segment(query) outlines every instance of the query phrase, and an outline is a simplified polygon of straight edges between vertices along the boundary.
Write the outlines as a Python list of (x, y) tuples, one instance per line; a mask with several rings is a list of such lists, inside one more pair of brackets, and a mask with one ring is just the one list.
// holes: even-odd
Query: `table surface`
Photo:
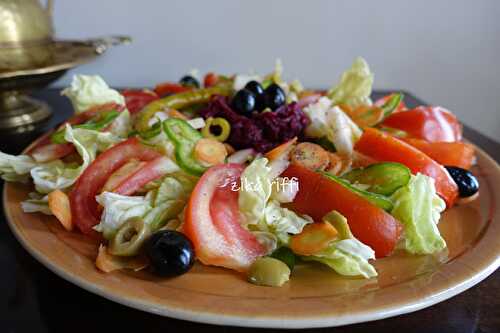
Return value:
[[(103, 324), (111, 324), (115, 332), (125, 332), (133, 330), (137, 332), (172, 332), (188, 330), (211, 332), (253, 332), (257, 329), (230, 327), (223, 327), (200, 324), (162, 317), (132, 309), (110, 301), (86, 291), (57, 276), (39, 263), (24, 250), (14, 237), (8, 227), (5, 217), (1, 213), (0, 220), (0, 265), (3, 269), (0, 275), (0, 332), (92, 332), (108, 326)], [(475, 332), (500, 332), (500, 269), (474, 287), (446, 301), (413, 313), (377, 321), (334, 328), (303, 330), (309, 332), (376, 332), (380, 331), (393, 332)], [(0, 150), (13, 154), (19, 153), (27, 144), (35, 139), (40, 133), (67, 118), (72, 112), (69, 102), (53, 89), (47, 89), (33, 95), (48, 102), (54, 110), (54, 115), (38, 133), (20, 133), (16, 134), (0, 133)], [(500, 158), (500, 144), (465, 126), (464, 131), (465, 137), (482, 148), (498, 162)], [(405, 102), (411, 107), (422, 103), (407, 92)], [(273, 332), (278, 330), (258, 330), (264, 332)], [(379, 96), (384, 92), (377, 92), (374, 97)]]

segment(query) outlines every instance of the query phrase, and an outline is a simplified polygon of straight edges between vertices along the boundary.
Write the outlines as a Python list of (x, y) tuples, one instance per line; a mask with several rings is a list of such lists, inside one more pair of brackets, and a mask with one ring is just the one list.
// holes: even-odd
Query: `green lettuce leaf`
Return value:
[(354, 108), (363, 105), (371, 105), (372, 103), (370, 98), (374, 76), (367, 63), (362, 57), (357, 57), (351, 67), (341, 75), (340, 83), (330, 89), (327, 95), (331, 100), (334, 105), (342, 103)]
[(315, 103), (303, 108), (310, 121), (308, 126), (305, 131), (307, 136), (313, 138), (326, 138), (329, 142), (333, 144), (338, 152), (345, 155), (352, 155), (354, 144), (361, 137), (362, 133), (361, 129), (338, 107), (332, 106), (332, 102), (326, 97), (322, 97)]
[(409, 184), (397, 190), (391, 197), (394, 203), (394, 207), (390, 213), (403, 224), (404, 228), (403, 237), (399, 246), (409, 252), (416, 254), (432, 254), (442, 250), (447, 246), (445, 241), (441, 236), (437, 224), (440, 218), (440, 214), (446, 207), (445, 202), (437, 195), (433, 179), (420, 173), (411, 177)]
[(145, 223), (149, 225), (152, 231), (158, 230), (170, 220), (177, 217), (182, 211), (186, 204), (191, 192), (195, 185), (197, 178), (178, 172), (165, 176), (160, 185), (147, 192), (145, 196), (125, 196), (109, 192), (104, 192), (96, 197), (97, 202), (104, 207), (100, 223), (93, 228), (100, 233), (101, 231), (106, 239), (110, 239), (126, 221), (132, 218), (139, 217), (143, 218)]
[(250, 230), (254, 232), (261, 232), (269, 234), (259, 234), (259, 237), (266, 238), (266, 243), (271, 243), (274, 238), (279, 242), (284, 244), (288, 243), (290, 234), (296, 234), (300, 233), (305, 225), (312, 222), (312, 218), (305, 216), (300, 216), (292, 211), (281, 206), (278, 200), (270, 200), (274, 179), (266, 158), (257, 158), (243, 172), (241, 178), (241, 186), (239, 192), (239, 205), (240, 211), (245, 218), (245, 223)]
[(92, 130), (78, 128), (74, 129), (67, 123), (65, 133), (65, 140), (73, 145), (82, 159), (82, 164), (78, 166), (68, 165), (59, 160), (54, 161), (47, 163), (40, 164), (32, 168), (30, 172), (37, 192), (44, 193), (48, 193), (54, 190), (67, 188), (73, 185), (80, 175), (95, 158), (97, 153), (105, 150), (112, 145), (121, 141), (119, 137), (107, 132), (105, 133)]
[(0, 152), (0, 175), (3, 180), (11, 182), (26, 182), (29, 178), (30, 170), (38, 165), (35, 160), (29, 156), (25, 155), (20, 155), (16, 156), (7, 154)]
[(355, 238), (352, 234), (348, 225), (346, 218), (336, 211), (333, 211), (324, 217), (324, 221), (331, 223), (336, 228), (339, 233), (339, 239), (330, 243), (328, 247), (322, 251), (314, 255), (300, 257), (307, 261), (316, 261), (325, 264), (334, 270), (339, 274), (349, 276), (361, 276), (368, 278), (378, 276), (376, 271), (369, 261), (371, 259), (375, 259), (375, 254), (372, 249)]
[(256, 224), (261, 221), (264, 215), (266, 206), (271, 194), (272, 189), (271, 168), (267, 167), (268, 161), (266, 158), (257, 158), (247, 167), (246, 167), (241, 176), (241, 184), (238, 201), (240, 210), (245, 217), (245, 224)]
[(48, 196), (46, 195), (44, 196), (32, 191), (29, 195), (29, 199), (25, 200), (26, 201), (21, 202), (21, 207), (24, 213), (33, 213), (38, 212), (42, 213), (46, 215), (53, 215), (48, 205)]
[(101, 232), (106, 239), (110, 239), (125, 222), (131, 218), (144, 216), (146, 213), (152, 209), (150, 199), (144, 196), (126, 196), (110, 192), (104, 192), (96, 197), (96, 200), (100, 205), (104, 207), (100, 223), (94, 227), (94, 230)]
[(121, 105), (125, 105), (125, 99), (118, 91), (111, 89), (101, 77), (97, 75), (75, 75), (72, 80), (71, 86), (63, 90), (61, 94), (67, 96), (71, 101), (76, 113), (82, 112), (87, 110), (93, 106), (113, 102)]

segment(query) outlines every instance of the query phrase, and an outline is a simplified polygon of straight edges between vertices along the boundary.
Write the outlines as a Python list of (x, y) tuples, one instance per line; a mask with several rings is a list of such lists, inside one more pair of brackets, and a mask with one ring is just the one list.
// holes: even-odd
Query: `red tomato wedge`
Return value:
[(389, 127), (399, 129), (407, 132), (410, 136), (432, 142), (451, 142), (460, 141), (462, 137), (462, 128), (456, 117), (449, 111), (441, 107), (421, 106), (414, 109), (402, 112), (393, 113), (384, 120), (383, 125)]
[(159, 84), (155, 86), (154, 91), (158, 96), (162, 97), (166, 95), (174, 94), (192, 90), (192, 88), (183, 86), (181, 84), (168, 82), (164, 82)]
[(99, 223), (99, 212), (98, 205), (95, 198), (110, 176), (118, 169), (133, 158), (144, 161), (149, 161), (161, 156), (158, 152), (141, 144), (137, 138), (131, 138), (112, 147), (99, 155), (86, 169), (78, 179), (73, 189), (70, 194), (70, 199), (73, 222), (83, 234), (94, 234), (92, 227)]
[(218, 75), (212, 72), (210, 72), (206, 74), (203, 81), (204, 83), (204, 87), (207, 88), (215, 85), (218, 81)]
[(462, 142), (429, 142), (424, 140), (411, 138), (402, 138), (402, 140), (423, 152), (437, 162), (443, 165), (450, 166), (454, 166), (466, 169), (470, 169), (475, 159), (475, 153), (474, 148), (472, 145)]
[(258, 241), (255, 236), (242, 226), (238, 203), (238, 192), (232, 190), (233, 181), (239, 184), (244, 167), (239, 164), (221, 164), (208, 169), (200, 179), (194, 189), (187, 206), (183, 230), (187, 237), (193, 242), (197, 258), (204, 264), (219, 266), (239, 271), (246, 271), (257, 258), (265, 254), (265, 249)]
[(396, 219), (386, 212), (345, 187), (315, 172), (293, 163), (281, 176), (286, 177), (298, 177), (299, 190), (291, 206), (294, 211), (311, 216), (317, 222), (321, 221), (324, 216), (333, 210), (336, 210), (346, 217), (350, 228), (354, 236), (364, 243), (372, 247), (378, 257), (384, 257), (392, 253), (402, 231), (402, 226)]
[[(394, 94), (389, 94), (376, 100), (373, 105), (377, 107), (381, 107), (392, 98), (395, 94), (393, 93)], [(392, 112), (394, 113), (403, 111), (408, 109), (403, 101), (401, 101), (394, 111)]]
[(31, 151), (31, 155), (36, 162), (43, 163), (52, 161), (57, 159), (62, 158), (72, 153), (75, 149), (71, 143), (59, 144), (51, 143), (38, 147)]
[(131, 114), (135, 114), (142, 110), (142, 108), (151, 102), (160, 98), (155, 92), (147, 90), (136, 90), (128, 89), (123, 91), (120, 93), (124, 96), (126, 103), (127, 108)]
[(458, 194), (458, 187), (444, 167), (416, 148), (388, 134), (373, 128), (367, 128), (360, 139), (355, 146), (355, 150), (379, 161), (398, 162), (407, 166), (413, 174), (421, 173), (434, 179), (437, 193), (445, 200), (448, 207), (452, 206), (456, 199)]
[(112, 192), (116, 188), (126, 179), (132, 174), (143, 167), (147, 162), (143, 162), (135, 159), (132, 159), (126, 163), (117, 170), (110, 176), (101, 190), (101, 192)]
[(161, 177), (170, 172), (175, 171), (174, 167), (176, 166), (168, 157), (164, 156), (160, 156), (150, 161), (145, 164), (139, 169), (132, 173), (120, 183), (119, 182), (118, 186), (112, 191), (118, 194), (125, 195), (132, 195), (146, 184)]

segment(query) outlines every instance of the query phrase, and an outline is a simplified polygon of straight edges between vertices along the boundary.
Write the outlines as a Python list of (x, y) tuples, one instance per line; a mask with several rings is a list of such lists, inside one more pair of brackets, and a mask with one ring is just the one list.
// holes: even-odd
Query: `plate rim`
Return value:
[[(498, 250), (496, 259), (488, 262), (483, 262), (480, 269), (452, 283), (449, 288), (435, 292), (428, 297), (407, 301), (403, 301), (399, 304), (351, 314), (344, 314), (339, 317), (325, 315), (297, 318), (270, 316), (264, 316), (252, 317), (233, 314), (228, 315), (209, 312), (204, 312), (172, 307), (168, 305), (162, 306), (154, 302), (141, 300), (135, 297), (129, 298), (101, 288), (83, 277), (76, 275), (52, 262), (42, 253), (30, 245), (28, 241), (23, 238), (20, 228), (14, 224), (11, 209), (6, 205), (8, 188), (15, 185), (5, 182), (2, 195), (2, 200), (4, 208), (4, 213), (10, 229), (18, 241), (27, 252), (48, 269), (60, 277), (85, 290), (117, 303), (139, 310), (167, 317), (201, 323), (219, 325), (260, 328), (286, 328), (291, 329), (310, 328), (333, 327), (372, 321), (409, 313), (428, 307), (453, 297), (477, 284), (493, 273), (500, 265), (500, 254)], [(500, 175), (500, 166), (492, 157), (479, 147), (474, 145), (477, 152), (491, 164), (495, 166), (496, 172)], [(474, 250), (475, 246), (465, 252)], [(30, 146), (37, 143), (36, 139)]]

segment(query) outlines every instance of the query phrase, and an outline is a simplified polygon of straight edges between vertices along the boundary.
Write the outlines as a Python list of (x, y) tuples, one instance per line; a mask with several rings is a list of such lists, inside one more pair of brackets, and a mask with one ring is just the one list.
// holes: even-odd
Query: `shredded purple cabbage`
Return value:
[(289, 140), (296, 136), (300, 136), (310, 121), (296, 102), (281, 107), (273, 112), (255, 113), (248, 117), (239, 114), (232, 110), (228, 103), (228, 99), (223, 96), (214, 96), (211, 100), (208, 106), (200, 111), (200, 115), (205, 118), (212, 117), (221, 117), (226, 119), (231, 125), (231, 133), (227, 142), (237, 149), (253, 148), (259, 152), (266, 152), (280, 144)]

